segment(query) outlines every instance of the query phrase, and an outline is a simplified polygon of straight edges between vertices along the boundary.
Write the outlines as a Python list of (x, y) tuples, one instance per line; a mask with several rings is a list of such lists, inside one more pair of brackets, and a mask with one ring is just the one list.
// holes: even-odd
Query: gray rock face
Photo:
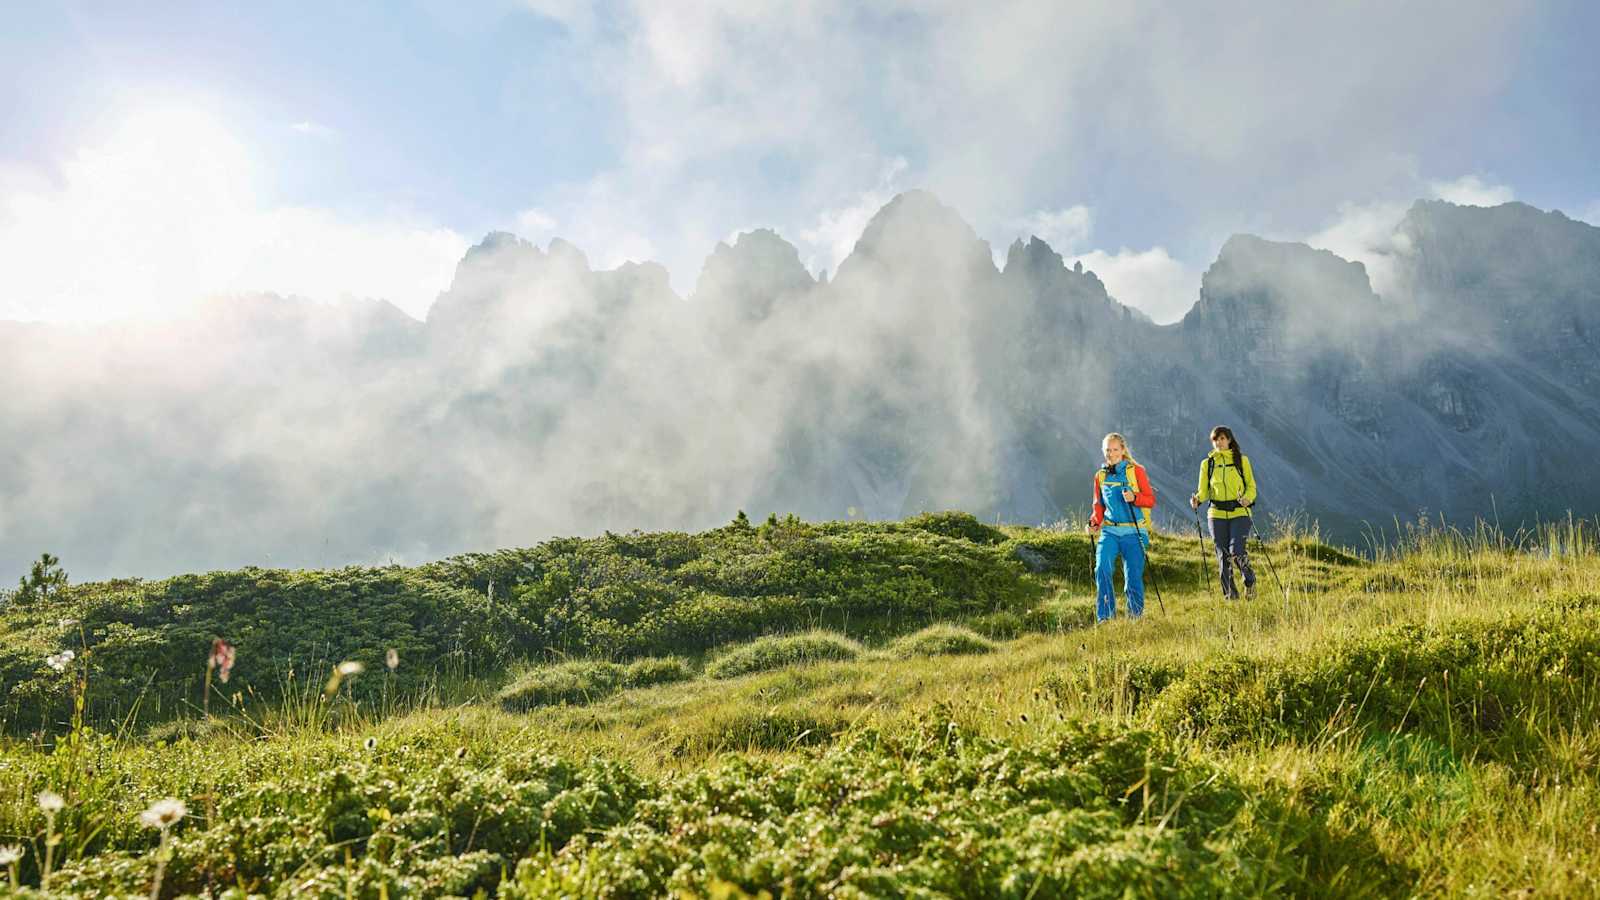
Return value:
[(1516, 203), (1488, 210), (1432, 202), (1416, 204), (1397, 229), (1410, 253), (1398, 261), (1406, 296), (1380, 299), (1370, 292), (1362, 267), (1301, 246), (1231, 240), (1207, 275), (1200, 302), (1182, 323), (1203, 367), (1218, 365), (1217, 346), (1245, 361), (1218, 421), (1243, 422), (1240, 438), (1273, 485), (1348, 541), (1364, 522), (1407, 521), (1424, 509), (1460, 522), (1498, 514), (1504, 524), (1597, 509), (1600, 493), (1583, 473), (1600, 440), (1593, 388), (1600, 375), (1600, 355), (1588, 338), (1600, 307), (1600, 230)]
[(1600, 229), (1514, 203), (1489, 210), (1419, 202), (1397, 226), (1394, 296), (1375, 295), (1363, 266), (1305, 246), (1236, 235), (1205, 274), (1196, 304), (1180, 323), (1159, 327), (1109, 296), (1102, 281), (1035, 238), (1013, 244), (1001, 269), (967, 223), (929, 194), (913, 191), (880, 210), (832, 281), (812, 279), (792, 245), (766, 230), (715, 247), (690, 298), (674, 296), (662, 267), (649, 263), (595, 272), (579, 249), (559, 240), (546, 249), (497, 233), (470, 250), (424, 324), (380, 303), (331, 306), (278, 298), (241, 298), (179, 323), (88, 331), (0, 322), (0, 428), (21, 438), (0, 443), (0, 578), (49, 549), (79, 578), (255, 565), (314, 565), (420, 559), (606, 529), (690, 529), (725, 523), (736, 510), (793, 512), (809, 518), (892, 517), (958, 507), (992, 520), (1044, 522), (1087, 511), (1101, 435), (1121, 431), (1153, 475), (1166, 523), (1182, 528), (1211, 425), (1230, 424), (1252, 459), (1268, 515), (1302, 515), (1348, 543), (1426, 511), (1462, 523), (1481, 515), (1509, 527), (1541, 517), (1600, 512), (1600, 480), (1589, 478), (1600, 435)]

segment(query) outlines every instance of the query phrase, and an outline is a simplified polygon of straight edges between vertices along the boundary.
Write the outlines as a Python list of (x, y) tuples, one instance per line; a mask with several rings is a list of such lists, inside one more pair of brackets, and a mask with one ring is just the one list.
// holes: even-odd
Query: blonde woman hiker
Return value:
[(1104, 622), (1115, 616), (1117, 606), (1111, 572), (1119, 555), (1122, 559), (1127, 612), (1132, 619), (1141, 618), (1144, 607), (1144, 571), (1146, 557), (1143, 536), (1150, 529), (1150, 513), (1156, 499), (1144, 467), (1133, 460), (1125, 439), (1119, 433), (1110, 433), (1103, 439), (1102, 450), (1106, 464), (1095, 472), (1093, 510), (1088, 527), (1089, 534), (1097, 538), (1095, 573), (1097, 594), (1096, 621)]
[(1246, 552), (1246, 543), (1253, 524), (1249, 507), (1256, 501), (1256, 483), (1249, 458), (1243, 454), (1230, 428), (1218, 425), (1210, 433), (1212, 450), (1201, 464), (1197, 491), (1191, 498), (1191, 507), (1196, 510), (1201, 503), (1209, 501), (1208, 519), (1219, 566), (1219, 575), (1224, 598), (1237, 599), (1239, 595), (1232, 569), (1236, 565), (1242, 577), (1246, 597), (1254, 596), (1256, 577)]

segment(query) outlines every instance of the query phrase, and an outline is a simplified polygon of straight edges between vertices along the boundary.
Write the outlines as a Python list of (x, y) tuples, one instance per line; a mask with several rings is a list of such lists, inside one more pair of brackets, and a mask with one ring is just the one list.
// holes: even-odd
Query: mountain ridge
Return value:
[(28, 387), (0, 402), (0, 426), (31, 438), (0, 450), (0, 567), (16, 569), (45, 548), (93, 572), (150, 574), (273, 561), (297, 565), (428, 557), (611, 527), (697, 528), (724, 521), (736, 510), (794, 512), (808, 518), (898, 518), (924, 509), (965, 508), (989, 520), (1052, 521), (1083, 509), (1101, 434), (1121, 430), (1153, 473), (1168, 526), (1179, 527), (1209, 426), (1230, 423), (1254, 460), (1270, 515), (1314, 517), (1342, 541), (1424, 511), (1458, 520), (1497, 513), (1505, 524), (1600, 508), (1600, 488), (1569, 477), (1600, 451), (1599, 380), (1600, 231), (1527, 207), (1476, 209), (1417, 203), (1398, 225), (1394, 260), (1406, 296), (1378, 296), (1363, 265), (1305, 245), (1238, 234), (1224, 244), (1183, 320), (1159, 327), (1115, 299), (1093, 272), (1070, 266), (1037, 235), (1009, 246), (1003, 266), (957, 212), (922, 191), (886, 203), (830, 281), (807, 273), (794, 246), (770, 229), (747, 232), (713, 249), (690, 296), (678, 297), (655, 262), (595, 271), (581, 250), (559, 239), (544, 250), (509, 233), (491, 233), (467, 252), (425, 322), (399, 328), (379, 305), (354, 314), (294, 303), (242, 330), (227, 316), (112, 331), (0, 328), (0, 379)]

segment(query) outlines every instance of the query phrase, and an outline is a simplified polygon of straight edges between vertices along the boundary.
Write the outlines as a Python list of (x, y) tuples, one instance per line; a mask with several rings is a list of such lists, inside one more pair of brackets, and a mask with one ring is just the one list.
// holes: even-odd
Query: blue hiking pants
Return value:
[(1118, 556), (1122, 556), (1124, 588), (1128, 614), (1135, 619), (1142, 616), (1144, 605), (1143, 573), (1145, 564), (1145, 551), (1141, 535), (1130, 530), (1127, 534), (1115, 533), (1108, 527), (1101, 530), (1097, 543), (1095, 573), (1097, 588), (1097, 620), (1102, 622), (1112, 618), (1116, 612), (1116, 600), (1113, 585), (1112, 570)]
[(1246, 589), (1254, 588), (1256, 577), (1247, 555), (1246, 544), (1253, 522), (1249, 516), (1228, 519), (1220, 518), (1209, 518), (1210, 526), (1219, 566), (1219, 575), (1224, 598), (1237, 599), (1239, 592), (1236, 586), (1232, 569), (1235, 563), (1242, 575)]

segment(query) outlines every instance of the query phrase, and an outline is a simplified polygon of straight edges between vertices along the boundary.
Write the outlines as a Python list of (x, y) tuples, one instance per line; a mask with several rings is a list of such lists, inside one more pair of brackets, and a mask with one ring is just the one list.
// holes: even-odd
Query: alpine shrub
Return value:
[(860, 644), (842, 635), (824, 631), (812, 631), (793, 635), (767, 637), (729, 649), (712, 661), (706, 668), (706, 674), (712, 678), (723, 679), (794, 665), (826, 661), (853, 660), (863, 651)]
[(965, 654), (980, 654), (992, 652), (996, 646), (994, 642), (967, 628), (944, 624), (933, 626), (895, 640), (887, 649), (890, 656), (898, 659)]

